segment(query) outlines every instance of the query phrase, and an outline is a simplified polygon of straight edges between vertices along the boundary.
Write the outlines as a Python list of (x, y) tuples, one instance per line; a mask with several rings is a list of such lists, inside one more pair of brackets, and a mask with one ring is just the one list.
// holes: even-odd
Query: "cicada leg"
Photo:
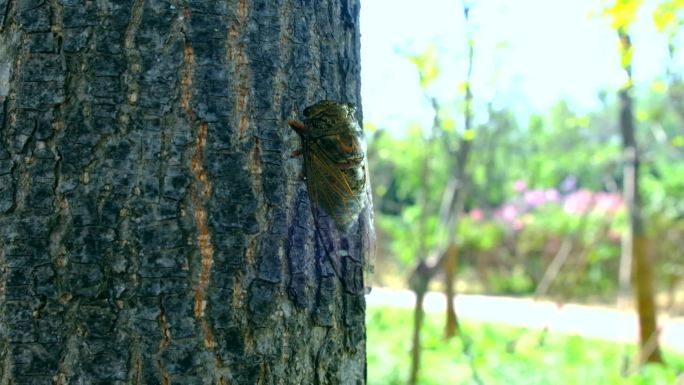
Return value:
[(300, 134), (304, 131), (305, 127), (305, 126), (303, 123), (296, 120), (289, 120), (288, 123), (294, 130)]

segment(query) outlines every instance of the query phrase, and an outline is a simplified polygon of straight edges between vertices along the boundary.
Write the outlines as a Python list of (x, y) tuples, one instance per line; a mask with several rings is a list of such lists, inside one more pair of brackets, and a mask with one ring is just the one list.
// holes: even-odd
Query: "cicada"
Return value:
[[(343, 278), (340, 266), (349, 266), (339, 259), (348, 258), (363, 265), (363, 288), (370, 289), (370, 274), (373, 270), (374, 240), (371, 194), (364, 132), (355, 118), (356, 108), (353, 104), (324, 100), (306, 108), (304, 112), (305, 119), (303, 123), (291, 120), (289, 124), (299, 135), (303, 144), (301, 152), (304, 158), (304, 173), (317, 234), (338, 276), (350, 286), (359, 286)], [(328, 227), (329, 220), (335, 225)], [(332, 232), (337, 232), (336, 236), (330, 236)], [(352, 291), (356, 290), (348, 287)]]

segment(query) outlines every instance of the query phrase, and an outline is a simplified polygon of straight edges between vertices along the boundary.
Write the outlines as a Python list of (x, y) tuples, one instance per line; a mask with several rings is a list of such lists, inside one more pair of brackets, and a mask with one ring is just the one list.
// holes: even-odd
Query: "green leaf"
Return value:
[(629, 47), (625, 48), (623, 47), (621, 50), (621, 65), (624, 69), (631, 65), (634, 51), (634, 47), (630, 45)]
[(616, 30), (622, 30), (627, 31), (635, 19), (637, 11), (642, 4), (644, 0), (617, 0), (611, 5), (604, 9), (603, 14), (610, 18), (612, 28)]
[(426, 89), (438, 78), (439, 74), (438, 57), (436, 45), (432, 44), (426, 48), (426, 50), (419, 54), (407, 57), (416, 66), (419, 72), (421, 88)]
[(664, 32), (665, 30), (669, 28), (673, 25), (676, 24), (676, 20), (675, 13), (670, 10), (661, 8), (663, 7), (658, 7), (654, 13), (653, 17), (656, 27), (660, 32)]
[(452, 132), (455, 130), (456, 126), (456, 121), (452, 118), (448, 117), (441, 120), (441, 125), (442, 129), (446, 132)]
[(665, 0), (667, 1), (662, 1), (658, 4), (653, 12), (653, 20), (656, 27), (660, 32), (666, 32), (672, 38), (677, 34), (682, 24), (681, 14), (677, 15), (684, 9), (684, 0)]
[(684, 147), (684, 136), (680, 135), (673, 137), (672, 141), (671, 141), (673, 146), (678, 147)]

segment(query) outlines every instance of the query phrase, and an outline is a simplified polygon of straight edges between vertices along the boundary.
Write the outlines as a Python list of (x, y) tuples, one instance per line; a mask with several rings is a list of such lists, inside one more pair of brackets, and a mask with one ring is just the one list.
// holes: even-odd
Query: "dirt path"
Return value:
[[(541, 329), (548, 326), (549, 331), (611, 341), (636, 343), (638, 334), (638, 324), (635, 312), (604, 307), (569, 304), (561, 305), (548, 301), (534, 301), (530, 299), (476, 295), (458, 295), (455, 299), (455, 305), (458, 316), (464, 319), (485, 322), (491, 322), (534, 329)], [(388, 306), (406, 308), (413, 308), (415, 301), (415, 295), (407, 290), (395, 290), (380, 288), (374, 288), (367, 298), (368, 306)], [(660, 340), (663, 347), (675, 351), (684, 352), (684, 317), (671, 318), (663, 316), (659, 318), (660, 332)], [(443, 293), (427, 293), (424, 309), (428, 312), (443, 312), (447, 308)]]

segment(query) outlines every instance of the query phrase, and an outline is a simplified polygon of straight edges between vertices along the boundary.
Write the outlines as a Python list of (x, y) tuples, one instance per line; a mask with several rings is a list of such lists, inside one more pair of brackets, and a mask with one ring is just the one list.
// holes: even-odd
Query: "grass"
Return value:
[[(464, 322), (462, 326), (465, 335), (471, 342), (469, 355), (465, 355), (461, 338), (455, 338), (448, 341), (443, 340), (444, 315), (439, 313), (427, 313), (422, 334), (423, 347), (419, 385), (465, 384), (506, 385), (675, 385), (684, 384), (684, 355), (664, 351), (667, 366), (652, 365), (629, 371), (636, 352), (635, 346), (581, 338), (582, 337), (551, 334), (492, 324)], [(412, 324), (412, 310), (384, 307), (369, 307), (367, 315), (368, 341), (368, 385), (406, 385), (409, 373)], [(474, 380), (473, 366), (481, 383)]]

